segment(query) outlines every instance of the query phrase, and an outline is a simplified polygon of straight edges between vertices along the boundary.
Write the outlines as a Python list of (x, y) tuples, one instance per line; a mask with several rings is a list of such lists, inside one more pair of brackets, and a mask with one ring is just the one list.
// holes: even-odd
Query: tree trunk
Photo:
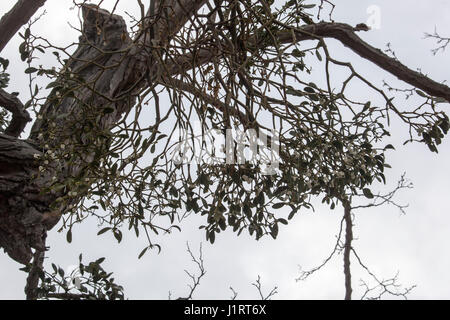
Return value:
[(31, 247), (38, 249), (43, 249), (46, 234), (46, 230), (42, 222), (42, 214), (48, 207), (48, 197), (39, 196), (40, 189), (38, 184), (44, 181), (37, 181), (32, 182), (31, 176), (37, 172), (34, 154), (42, 154), (37, 150), (37, 146), (30, 141), (23, 141), (7, 135), (0, 134), (0, 246), (15, 260), (24, 264), (29, 262), (32, 256)]
[[(44, 250), (46, 234), (58, 221), (61, 216), (67, 209), (67, 205), (56, 207), (52, 206), (57, 198), (67, 194), (68, 190), (42, 192), (53, 184), (77, 177), (94, 161), (95, 143), (95, 138), (89, 133), (82, 134), (85, 124), (86, 112), (99, 115), (95, 118), (97, 129), (107, 132), (120, 117), (122, 113), (128, 111), (134, 104), (133, 94), (138, 88), (138, 84), (146, 68), (129, 36), (123, 18), (101, 9), (89, 6), (83, 6), (84, 27), (78, 48), (67, 63), (64, 72), (58, 79), (60, 83), (53, 89), (32, 128), (30, 140), (22, 140), (0, 133), (0, 245), (11, 258), (23, 264), (29, 263), (33, 254), (31, 249)], [(74, 154), (81, 150), (82, 155), (70, 161), (58, 159), (43, 171), (37, 160), (61, 147), (62, 143)], [(71, 74), (76, 75), (76, 79), (71, 80)]]
[[(164, 2), (164, 9), (159, 1), (155, 1), (156, 7), (151, 7), (147, 13), (145, 22), (152, 25), (144, 24), (139, 35), (133, 41), (129, 36), (124, 19), (94, 5), (82, 4), (83, 31), (77, 49), (67, 62), (45, 104), (41, 109), (31, 131), (30, 140), (22, 140), (0, 133), (0, 246), (15, 260), (23, 264), (29, 263), (33, 256), (32, 248), (40, 251), (44, 250), (46, 234), (69, 208), (68, 204), (56, 206), (58, 199), (68, 194), (69, 190), (47, 190), (50, 186), (88, 175), (99, 163), (96, 158), (99, 149), (108, 150), (107, 138), (98, 145), (100, 136), (108, 136), (109, 131), (125, 113), (134, 107), (138, 93), (146, 84), (150, 85), (156, 78), (158, 64), (157, 59), (152, 59), (154, 46), (163, 46), (207, 1), (171, 0)], [(72, 152), (73, 157), (52, 161), (42, 172), (36, 160), (61, 149), (62, 144)], [(168, 10), (168, 17), (161, 15), (162, 10)], [(148, 38), (154, 32), (154, 39)], [(96, 129), (86, 131), (86, 127)], [(34, 2), (42, 4), (43, 0)]]

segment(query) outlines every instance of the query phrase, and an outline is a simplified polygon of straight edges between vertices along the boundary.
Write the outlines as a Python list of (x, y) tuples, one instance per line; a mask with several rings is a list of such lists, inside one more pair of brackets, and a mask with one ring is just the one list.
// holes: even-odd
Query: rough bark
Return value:
[(31, 247), (43, 250), (46, 233), (45, 227), (40, 222), (42, 218), (42, 212), (47, 206), (45, 203), (47, 199), (39, 196), (40, 188), (38, 184), (31, 182), (31, 176), (37, 172), (34, 155), (41, 154), (37, 149), (37, 146), (30, 141), (22, 141), (10, 136), (1, 134), (0, 137), (0, 246), (15, 260), (23, 264), (28, 263), (32, 256)]
[[(55, 126), (67, 134), (54, 137), (44, 142), (52, 147), (57, 147), (70, 136), (75, 122), (83, 117), (83, 110), (80, 106), (83, 102), (101, 110), (107, 106), (113, 107), (114, 111), (99, 119), (98, 125), (106, 129), (110, 128), (124, 110), (134, 104), (128, 95), (121, 99), (114, 98), (129, 88), (128, 84), (136, 84), (139, 74), (134, 67), (140, 63), (136, 56), (126, 57), (130, 47), (131, 41), (127, 34), (124, 20), (119, 16), (110, 14), (104, 10), (87, 7), (83, 9), (84, 25), (83, 35), (80, 39), (80, 44), (67, 66), (90, 84), (82, 87), (71, 96), (55, 102), (55, 91), (50, 94), (48, 102), (40, 111), (41, 119), (34, 123), (30, 137), (32, 141), (38, 141), (39, 133), (48, 129), (49, 119), (54, 119)], [(64, 165), (57, 169), (48, 168), (45, 172), (38, 174), (35, 155), (41, 155), (37, 146), (29, 141), (22, 141), (7, 135), (0, 135), (0, 246), (15, 260), (26, 265), (32, 258), (32, 248), (42, 251), (47, 230), (55, 225), (66, 208), (62, 207), (54, 211), (50, 207), (57, 197), (61, 196), (61, 192), (52, 192), (41, 195), (42, 190), (50, 185), (54, 176), (59, 182), (78, 174), (87, 163)], [(102, 32), (98, 34), (97, 25), (102, 26)]]
[(3, 16), (0, 21), (0, 53), (6, 45), (10, 40), (18, 31), (22, 26), (26, 24), (39, 8), (45, 4), (46, 0), (19, 0), (10, 11)]
[(0, 89), (0, 106), (3, 106), (4, 108), (12, 113), (12, 119), (5, 131), (5, 134), (15, 137), (19, 137), (23, 131), (27, 123), (32, 120), (29, 114), (26, 110), (24, 106), (21, 102), (17, 97), (13, 95), (8, 93), (2, 89)]
[(352, 294), (351, 267), (350, 269), (353, 235), (353, 221), (352, 217), (350, 201), (346, 199), (343, 201), (344, 213), (345, 227), (346, 225), (345, 232), (345, 239), (343, 248), (344, 252), (344, 265), (345, 287), (345, 300), (351, 300)]

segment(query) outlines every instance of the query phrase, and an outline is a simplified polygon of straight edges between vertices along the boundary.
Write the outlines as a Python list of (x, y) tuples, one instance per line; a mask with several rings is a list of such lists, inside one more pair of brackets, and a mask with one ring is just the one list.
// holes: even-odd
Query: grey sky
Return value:
[[(315, 213), (305, 211), (297, 216), (288, 226), (283, 226), (276, 241), (266, 238), (257, 242), (243, 234), (239, 237), (229, 231), (218, 236), (214, 245), (204, 242), (204, 232), (197, 228), (204, 220), (194, 215), (182, 224), (183, 232), (160, 237), (159, 241), (163, 246), (161, 254), (151, 252), (138, 261), (137, 256), (146, 243), (144, 239), (136, 239), (133, 234), (127, 235), (119, 246), (110, 235), (98, 237), (95, 221), (75, 227), (72, 245), (66, 242), (64, 233), (58, 234), (55, 229), (50, 232), (48, 242), (51, 248), (48, 254), (51, 261), (65, 267), (75, 264), (79, 253), (83, 251), (86, 261), (106, 256), (105, 266), (115, 273), (118, 282), (124, 285), (128, 297), (144, 299), (166, 299), (170, 290), (175, 297), (184, 295), (187, 291), (188, 280), (183, 269), (195, 270), (185, 249), (185, 243), (189, 240), (192, 250), (196, 250), (202, 240), (207, 274), (194, 298), (227, 299), (231, 294), (230, 285), (239, 293), (238, 298), (258, 298), (257, 293), (251, 284), (260, 274), (265, 290), (277, 285), (280, 293), (274, 298), (297, 299), (341, 299), (344, 294), (342, 264), (341, 256), (336, 257), (328, 266), (305, 282), (295, 282), (300, 264), (306, 269), (319, 265), (332, 249), (341, 215), (340, 209), (334, 211), (318, 206)], [(404, 171), (414, 184), (414, 189), (401, 192), (396, 199), (401, 203), (410, 203), (406, 215), (401, 215), (397, 208), (386, 207), (356, 212), (355, 245), (366, 265), (381, 278), (391, 277), (400, 271), (399, 281), (406, 286), (416, 284), (416, 288), (409, 297), (427, 299), (450, 298), (450, 253), (447, 247), (450, 242), (450, 205), (448, 201), (450, 190), (450, 177), (448, 166), (450, 159), (450, 145), (447, 138), (439, 149), (439, 154), (433, 154), (423, 145), (416, 144), (403, 146), (407, 128), (394, 121), (391, 131), (394, 135), (390, 142), (398, 148), (386, 160), (394, 168), (388, 171), (388, 185), (392, 187)], [(334, 20), (354, 24), (366, 22), (369, 17), (366, 10), (371, 4), (380, 7), (381, 28), (361, 35), (367, 42), (382, 49), (390, 42), (399, 59), (411, 68), (419, 68), (439, 82), (448, 79), (450, 72), (449, 55), (445, 53), (433, 56), (430, 51), (435, 45), (432, 41), (423, 39), (424, 32), (432, 32), (436, 26), (444, 36), (450, 36), (450, 2), (443, 0), (428, 1), (410, 0), (384, 1), (338, 0)], [(60, 44), (66, 44), (77, 39), (77, 34), (67, 25), (67, 21), (77, 25), (77, 11), (68, 9), (73, 6), (69, 0), (48, 0), (45, 9), (49, 12), (36, 26), (35, 31)], [(23, 299), (24, 275), (19, 269), (19, 265), (1, 252), (0, 257), (0, 299)], [(387, 79), (392, 85), (402, 85), (371, 63), (360, 59), (343, 47), (330, 41), (335, 55), (343, 60), (350, 60), (361, 73), (377, 83)], [(3, 56), (11, 60), (11, 90), (21, 92), (21, 97), (27, 96), (26, 77), (22, 74), (25, 66), (16, 55), (20, 41), (17, 37), (5, 48)], [(369, 279), (357, 266), (353, 271), (355, 298), (361, 294), (358, 284), (360, 278)], [(134, 1), (122, 0), (118, 11), (138, 12)], [(16, 0), (2, 0), (0, 4), (0, 15), (4, 14)], [(354, 87), (354, 95), (372, 99), (371, 94)], [(114, 1), (104, 1), (108, 6)]]

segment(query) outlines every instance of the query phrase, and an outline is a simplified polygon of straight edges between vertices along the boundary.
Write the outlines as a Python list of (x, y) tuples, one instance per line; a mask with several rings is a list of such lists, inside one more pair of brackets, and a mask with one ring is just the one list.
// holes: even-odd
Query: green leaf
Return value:
[(215, 233), (216, 232), (213, 231), (209, 232), (209, 240), (211, 244), (214, 244), (215, 240)]
[(286, 203), (279, 203), (275, 204), (271, 207), (274, 209), (278, 209), (282, 208), (285, 204)]
[(46, 87), (46, 89), (54, 88), (59, 86), (61, 84), (57, 81), (56, 81), (49, 83)]
[(426, 98), (428, 98), (428, 96), (423, 92), (419, 90), (416, 90), (416, 93), (420, 96)]
[(274, 225), (270, 227), (271, 232), (270, 233), (273, 238), (276, 239), (276, 238), (278, 234), (279, 228), (278, 230), (278, 225), (275, 223)]
[(8, 67), (9, 65), (9, 60), (5, 59), (0, 57), (0, 63), (2, 66), (5, 71)]
[(141, 252), (138, 257), (138, 259), (141, 259), (144, 254), (145, 254), (148, 249), (148, 247), (144, 248)]
[(122, 241), (122, 232), (120, 230), (116, 230), (113, 232), (114, 236), (119, 243)]
[(319, 61), (322, 61), (323, 60), (321, 55), (319, 51), (320, 50), (316, 50), (316, 55)]
[(108, 227), (106, 227), (102, 229), (96, 234), (99, 235), (100, 235), (110, 230), (112, 228)]
[(114, 112), (115, 110), (114, 108), (110, 107), (106, 107), (103, 109), (103, 113), (105, 114), (109, 114)]
[(252, 212), (250, 206), (246, 203), (245, 205), (244, 203), (243, 210), (244, 214), (246, 214), (246, 215), (249, 219), (252, 215)]
[(295, 209), (293, 209), (290, 213), (288, 217), (288, 220), (291, 220), (297, 212), (298, 211), (296, 207)]
[(305, 91), (309, 93), (315, 93), (315, 90), (311, 87), (305, 87), (304, 90)]
[(29, 74), (34, 73), (38, 71), (38, 69), (33, 67), (30, 67), (24, 70), (26, 71), (23, 71), (27, 74)]
[(298, 58), (306, 56), (304, 55), (306, 54), (298, 49), (294, 49), (291, 54), (293, 56)]
[(374, 196), (370, 189), (366, 188), (364, 188), (363, 191), (363, 193), (366, 198), (373, 199), (374, 197)]
[(19, 53), (24, 54), (26, 51), (26, 42), (22, 42), (19, 47)]
[(362, 112), (364, 112), (369, 109), (370, 105), (371, 107), (371, 102), (370, 101), (366, 103), (363, 108)]
[(72, 241), (72, 231), (73, 230), (69, 229), (66, 235), (66, 239), (68, 243), (71, 243)]

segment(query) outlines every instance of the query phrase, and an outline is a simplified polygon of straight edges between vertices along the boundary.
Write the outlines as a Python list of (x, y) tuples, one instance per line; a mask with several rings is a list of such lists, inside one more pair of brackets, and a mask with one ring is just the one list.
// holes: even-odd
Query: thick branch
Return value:
[(31, 269), (28, 275), (25, 290), (27, 300), (36, 300), (38, 297), (37, 292), (37, 288), (39, 283), (40, 275), (43, 271), (43, 266), (45, 255), (44, 251), (37, 250), (34, 254), (34, 258)]
[(41, 251), (45, 250), (45, 229), (43, 225), (38, 222), (41, 218), (40, 210), (45, 211), (42, 207), (46, 200), (39, 196), (40, 189), (39, 186), (40, 182), (38, 179), (31, 183), (31, 176), (37, 172), (35, 160), (35, 156), (42, 156), (41, 152), (29, 141), (20, 140), (8, 135), (0, 134), (0, 247), (4, 249), (13, 259), (23, 264), (27, 264), (31, 260), (32, 256), (31, 247)]
[(356, 35), (355, 31), (366, 30), (361, 28), (354, 28), (348, 24), (338, 23), (320, 23), (309, 25), (295, 31), (295, 36), (294, 38), (292, 32), (288, 31), (281, 32), (278, 36), (280, 43), (291, 43), (295, 41), (300, 41), (321, 38), (333, 38), (339, 41), (343, 44), (362, 57), (370, 61), (399, 79), (417, 88), (422, 90), (431, 96), (444, 98), (450, 103), (450, 88), (427, 77), (420, 73), (410, 69), (397, 60), (387, 55), (380, 50), (373, 47)]
[(0, 23), (0, 53), (6, 45), (22, 26), (27, 23), (30, 19), (41, 6), (43, 6), (46, 0), (19, 0), (12, 9), (1, 18)]
[[(362, 57), (370, 61), (399, 79), (421, 90), (434, 97), (440, 97), (450, 102), (450, 88), (443, 84), (439, 83), (416, 71), (410, 69), (397, 60), (387, 55), (380, 50), (373, 47), (356, 35), (355, 31), (365, 31), (366, 29), (360, 26), (355, 28), (347, 24), (339, 23), (327, 23), (324, 22), (305, 26), (294, 31), (290, 30), (282, 31), (275, 37), (280, 44), (285, 44), (324, 38), (332, 38), (337, 40)], [(181, 74), (193, 68), (210, 62), (213, 57), (217, 55), (217, 46), (213, 47), (200, 48), (193, 53), (189, 53), (176, 58), (168, 68), (169, 74), (174, 75)], [(256, 37), (248, 39), (249, 46), (260, 47), (260, 49), (262, 45), (271, 46), (275, 45), (260, 42)], [(224, 41), (220, 47), (227, 48), (228, 44)]]
[[(163, 42), (167, 41), (173, 37), (196, 13), (207, 1), (205, 0), (171, 0), (165, 1), (151, 0), (152, 4), (149, 9), (146, 15), (146, 19), (148, 20), (146, 32), (150, 33), (154, 32), (155, 39)], [(154, 40), (151, 36), (144, 38), (148, 41)]]
[(2, 89), (0, 89), (0, 105), (12, 113), (12, 119), (9, 125), (5, 130), (5, 134), (15, 137), (19, 137), (28, 122), (32, 120), (28, 112), (26, 111), (24, 106), (21, 102), (17, 97), (13, 95), (8, 93)]

